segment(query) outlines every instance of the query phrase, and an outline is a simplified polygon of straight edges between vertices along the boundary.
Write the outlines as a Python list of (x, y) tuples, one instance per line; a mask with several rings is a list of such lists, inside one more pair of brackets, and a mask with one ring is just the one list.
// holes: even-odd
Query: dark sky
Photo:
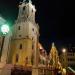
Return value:
[[(73, 43), (75, 43), (75, 29), (74, 25), (75, 25), (73, 17), (75, 16), (72, 9), (72, 0), (68, 1), (70, 0), (65, 1), (67, 0), (32, 0), (33, 4), (35, 5), (37, 10), (36, 15), (36, 23), (37, 21), (40, 27), (40, 41), (44, 47), (44, 48), (48, 50), (46, 51), (49, 51), (52, 42), (55, 42), (56, 45), (59, 49), (65, 45)], [(18, 13), (18, 4), (20, 0), (0, 0), (0, 14), (8, 21), (6, 22), (10, 22), (11, 26), (12, 25), (17, 17)]]

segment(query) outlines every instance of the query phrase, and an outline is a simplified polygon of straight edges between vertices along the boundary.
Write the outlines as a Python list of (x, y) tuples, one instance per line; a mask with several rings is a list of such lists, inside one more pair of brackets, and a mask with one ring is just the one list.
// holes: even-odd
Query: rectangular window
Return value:
[(32, 28), (32, 31), (34, 31), (34, 28)]
[(16, 62), (18, 62), (19, 55), (17, 53), (16, 56)]
[(25, 65), (29, 64), (28, 63), (28, 57), (26, 57), (25, 60)]
[(20, 30), (20, 26), (19, 25), (18, 30)]
[(21, 35), (18, 36), (21, 37)]
[(22, 44), (20, 44), (20, 49), (22, 49)]
[(33, 41), (33, 36), (32, 39)]
[(32, 51), (34, 49), (34, 45), (32, 43)]

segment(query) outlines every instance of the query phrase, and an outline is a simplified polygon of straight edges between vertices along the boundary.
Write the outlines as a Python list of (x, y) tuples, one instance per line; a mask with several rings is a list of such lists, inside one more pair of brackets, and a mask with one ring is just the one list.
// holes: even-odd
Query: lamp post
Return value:
[(1, 31), (4, 37), (9, 31), (9, 26), (6, 24), (5, 24), (1, 26)]
[(62, 50), (63, 54), (67, 53), (66, 52), (66, 49), (64, 47)]
[(6, 34), (8, 34), (9, 30), (9, 28), (8, 24), (3, 24), (2, 26), (1, 24), (0, 30), (2, 37), (2, 42), (0, 54), (0, 61), (1, 59), (1, 58), (3, 47)]
[(67, 54), (66, 56), (67, 51), (66, 48), (63, 48), (62, 50), (62, 54), (63, 62), (62, 60), (63, 64), (63, 67), (66, 68), (67, 60)]
[(63, 64), (62, 75), (66, 75), (66, 71), (67, 63), (67, 50), (68, 49), (64, 48), (62, 50), (62, 62)]

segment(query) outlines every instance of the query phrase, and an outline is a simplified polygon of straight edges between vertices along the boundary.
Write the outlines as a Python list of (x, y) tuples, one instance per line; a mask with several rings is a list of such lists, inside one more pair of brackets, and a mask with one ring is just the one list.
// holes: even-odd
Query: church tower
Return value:
[(18, 17), (13, 28), (13, 34), (11, 44), (11, 50), (8, 61), (10, 63), (16, 64), (16, 65), (31, 66), (33, 64), (37, 64), (37, 61), (36, 61), (38, 53), (38, 43), (39, 31), (39, 27), (37, 23), (36, 25), (35, 18), (35, 14), (36, 10), (34, 5), (32, 5), (32, 1), (30, 0), (23, 0), (23, 2), (20, 2), (19, 9)]

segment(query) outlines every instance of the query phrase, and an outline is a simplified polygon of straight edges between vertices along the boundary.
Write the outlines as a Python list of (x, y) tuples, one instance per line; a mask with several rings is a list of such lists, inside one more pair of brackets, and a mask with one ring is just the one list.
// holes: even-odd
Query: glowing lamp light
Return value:
[(66, 51), (65, 47), (62, 51), (64, 54)]
[(9, 26), (5, 24), (6, 25), (2, 25), (1, 27), (1, 31), (4, 35), (8, 33), (9, 31)]
[(63, 68), (63, 74), (66, 75), (66, 70), (67, 69)]

